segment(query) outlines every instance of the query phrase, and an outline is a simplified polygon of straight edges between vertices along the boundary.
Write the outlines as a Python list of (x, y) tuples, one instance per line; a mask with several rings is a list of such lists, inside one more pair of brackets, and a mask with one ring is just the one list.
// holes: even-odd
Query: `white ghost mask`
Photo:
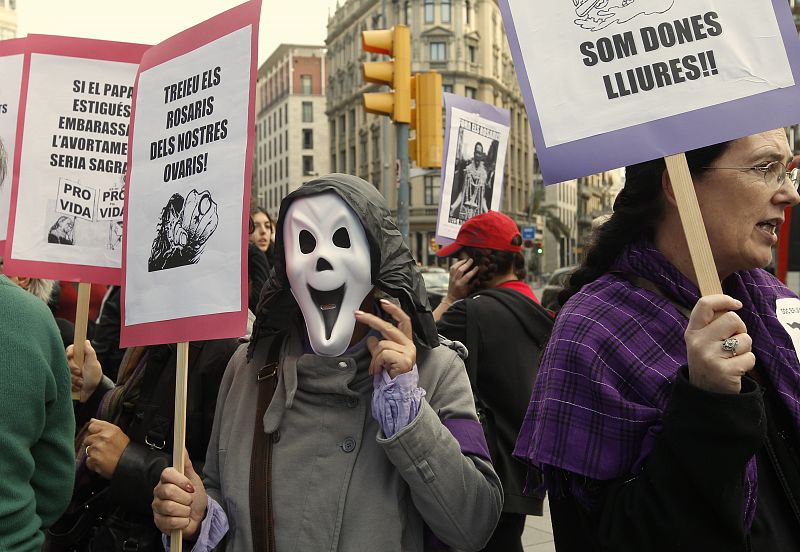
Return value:
[(346, 202), (333, 192), (329, 192), (295, 199), (287, 209), (283, 226), (283, 240), (286, 270), (292, 293), (301, 309), (312, 348), (317, 354), (325, 356), (339, 356), (349, 347), (355, 325), (354, 310), (358, 309), (372, 288), (370, 248), (362, 223)]

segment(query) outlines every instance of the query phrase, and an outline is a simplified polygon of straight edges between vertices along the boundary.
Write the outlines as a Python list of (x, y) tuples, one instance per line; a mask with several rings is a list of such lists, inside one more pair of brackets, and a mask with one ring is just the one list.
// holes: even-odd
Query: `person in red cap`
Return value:
[[(451, 268), (448, 293), (434, 312), (439, 333), (450, 340), (464, 342), (469, 352), (466, 365), (477, 407), (494, 465), (503, 486), (505, 499), (500, 521), (484, 551), (522, 552), (522, 536), (526, 515), (542, 515), (542, 497), (524, 496), (527, 468), (511, 456), (528, 405), (538, 367), (538, 359), (552, 328), (552, 317), (539, 304), (532, 290), (525, 282), (524, 258), (521, 253), (522, 238), (515, 222), (505, 214), (489, 210), (470, 219), (462, 225), (455, 242), (437, 251), (437, 256), (458, 258)], [(536, 487), (538, 482), (529, 480), (529, 486)]]

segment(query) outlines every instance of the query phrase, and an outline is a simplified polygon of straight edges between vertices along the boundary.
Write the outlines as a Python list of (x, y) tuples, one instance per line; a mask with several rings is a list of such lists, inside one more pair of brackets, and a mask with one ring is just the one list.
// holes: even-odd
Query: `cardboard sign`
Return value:
[(445, 93), (446, 121), (444, 156), (442, 166), (436, 241), (441, 245), (454, 241), (462, 224), (474, 216), (489, 210), (500, 211), (502, 204), (503, 178), (510, 126), (510, 111), (474, 100), (451, 94)]
[(32, 35), (27, 38), (28, 46), (23, 75), (24, 88), (17, 143), (20, 148), (18, 177), (13, 184), (6, 264), (9, 272), (43, 278), (110, 284), (120, 283), (121, 243), (118, 237), (122, 215), (105, 218), (98, 216), (98, 197), (122, 186), (127, 168), (128, 137), (134, 79), (139, 62), (147, 46), (85, 39)]
[(520, 0), (500, 0), (500, 5), (546, 183), (558, 182), (685, 151), (800, 122), (800, 41), (786, 0), (555, 0), (543, 3)]
[(123, 253), (122, 346), (179, 342), (241, 336), (245, 331), (247, 308), (246, 253), (244, 237), (247, 233), (249, 196), (254, 140), (254, 95), (257, 66), (257, 44), (260, 0), (241, 5), (153, 47), (143, 58), (137, 77), (132, 128)]
[(5, 159), (5, 166), (0, 168), (0, 257), (3, 253), (7, 230), (10, 205), (12, 182), (16, 167), (15, 160), (17, 128), (23, 68), (25, 39), (0, 41), (0, 91), (0, 141)]

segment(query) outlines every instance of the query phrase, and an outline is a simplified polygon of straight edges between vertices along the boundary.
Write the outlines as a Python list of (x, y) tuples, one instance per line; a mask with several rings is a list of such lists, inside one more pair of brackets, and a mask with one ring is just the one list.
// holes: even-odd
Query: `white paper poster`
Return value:
[(7, 229), (11, 194), (11, 183), (13, 173), (18, 114), (23, 65), (23, 54), (0, 57), (0, 110), (0, 141), (4, 150), (6, 162), (5, 171), (0, 170), (0, 242), (5, 241)]
[[(529, 81), (546, 146), (551, 147), (795, 85), (786, 50), (771, 0), (551, 0), (544, 2), (507, 0), (524, 62), (525, 80)], [(523, 67), (518, 64), (517, 71), (523, 73)]]
[[(501, 207), (504, 167), (509, 133), (509, 126), (474, 113), (448, 105), (448, 117), (449, 125), (446, 131), (448, 135), (441, 181), (441, 194), (437, 235), (452, 239), (456, 238), (461, 225), (475, 215), (491, 210), (499, 211)], [(464, 103), (470, 100), (460, 99)]]
[(241, 311), (242, 305), (242, 219), (250, 95), (252, 27), (248, 26), (184, 54), (142, 71), (139, 77), (134, 118), (131, 173), (129, 187), (125, 265), (125, 326), (197, 316)]
[[(124, 179), (127, 167), (128, 129), (137, 64), (43, 54), (31, 54), (31, 60), (12, 248), (12, 256), (15, 261), (31, 261), (119, 269), (121, 261), (122, 200), (124, 196)], [(109, 203), (109, 197), (119, 198), (117, 204)]]

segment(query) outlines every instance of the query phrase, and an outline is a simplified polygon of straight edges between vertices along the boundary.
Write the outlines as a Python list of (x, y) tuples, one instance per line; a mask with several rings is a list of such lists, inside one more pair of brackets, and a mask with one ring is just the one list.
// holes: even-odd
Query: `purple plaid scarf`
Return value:
[[(561, 309), (538, 373), (529, 408), (514, 451), (515, 456), (534, 466), (550, 465), (597, 480), (609, 480), (637, 473), (648, 455), (652, 452), (676, 373), (688, 361), (683, 336), (688, 321), (672, 301), (691, 309), (700, 297), (697, 286), (676, 269), (650, 242), (639, 242), (626, 247), (610, 270), (638, 275), (654, 283), (669, 299), (632, 285), (619, 274), (609, 272), (585, 287)], [(776, 299), (797, 296), (763, 269), (734, 273), (724, 283), (725, 292), (743, 302), (743, 308), (738, 313), (748, 328), (760, 372), (767, 377), (790, 412), (796, 428), (800, 429), (800, 364), (791, 339), (776, 317)], [(745, 512), (745, 525), (750, 526), (755, 512), (756, 468), (754, 458), (747, 467), (746, 482), (748, 497)]]

